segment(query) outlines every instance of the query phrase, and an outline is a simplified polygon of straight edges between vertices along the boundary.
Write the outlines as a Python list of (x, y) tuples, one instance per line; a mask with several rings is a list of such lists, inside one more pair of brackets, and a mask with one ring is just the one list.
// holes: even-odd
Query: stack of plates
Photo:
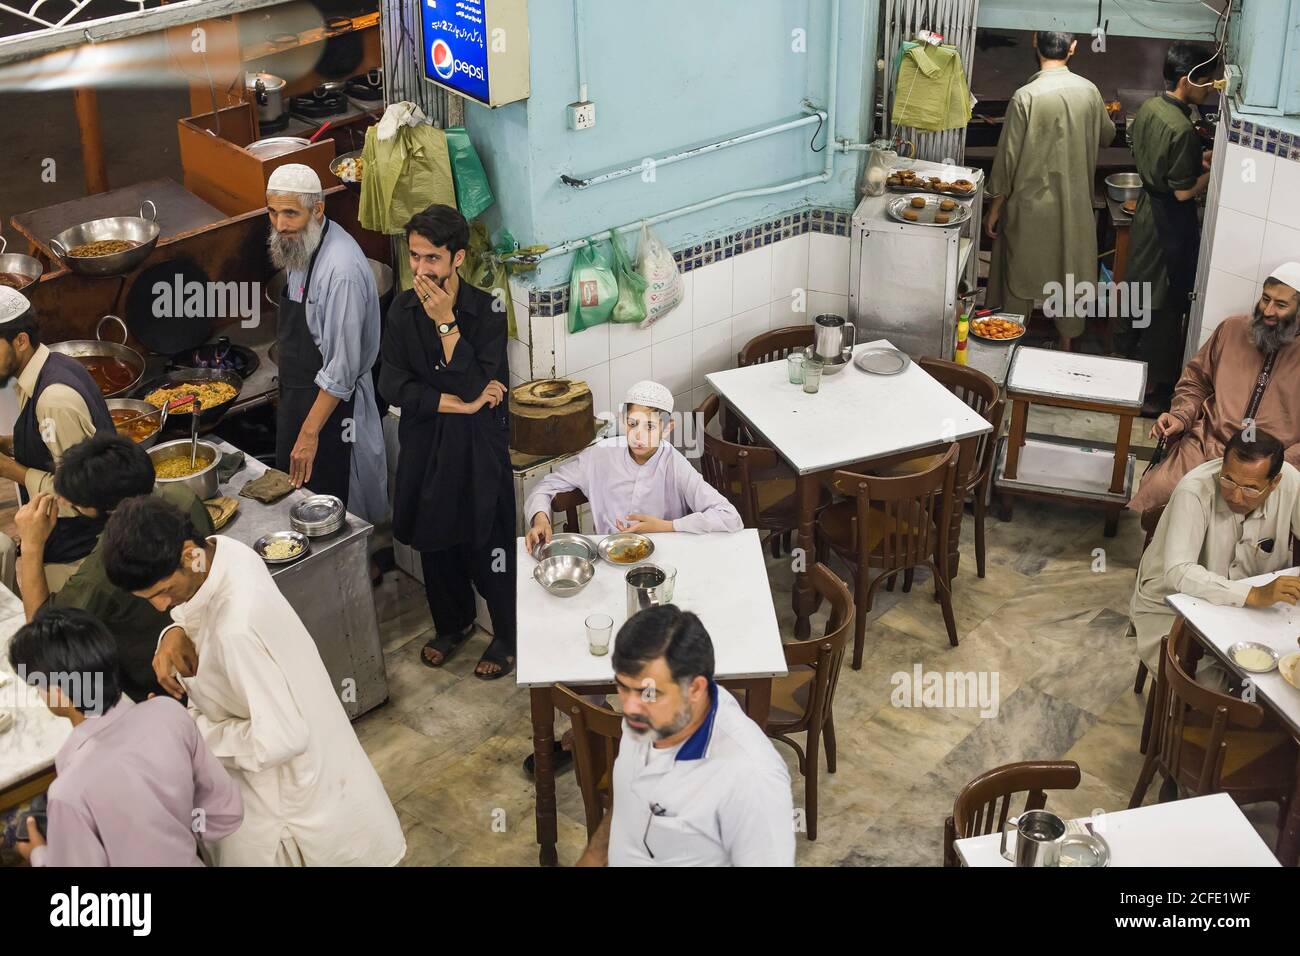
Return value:
[(344, 524), (346, 512), (343, 502), (335, 496), (327, 495), (313, 495), (294, 505), (290, 512), (290, 522), (292, 529), (310, 537), (323, 537), (338, 531)]

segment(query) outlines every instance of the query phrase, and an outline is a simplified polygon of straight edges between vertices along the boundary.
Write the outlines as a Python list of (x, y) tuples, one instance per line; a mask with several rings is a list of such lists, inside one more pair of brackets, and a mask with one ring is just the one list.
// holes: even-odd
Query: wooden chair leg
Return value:
[(1144, 761), (1140, 774), (1129, 804), (1130, 809), (1141, 806), (1143, 800), (1156, 772), (1156, 764), (1154, 755), (1148, 755)]
[(1140, 695), (1143, 690), (1148, 672), (1148, 669), (1143, 661), (1139, 660), (1136, 673), (1134, 685), (1134, 693)]
[(936, 573), (936, 597), (940, 602), (951, 646), (958, 647), (958, 639), (951, 599), (951, 592), (946, 582), (942, 581), (942, 573)]
[(851, 669), (860, 670), (864, 651), (866, 619), (869, 608), (861, 595), (863, 588), (859, 587), (855, 596), (855, 624), (854, 649)]
[(897, 574), (891, 574), (888, 578), (885, 586), (887, 591), (891, 592), (894, 590)]
[(818, 779), (819, 773), (818, 744), (818, 732), (816, 728), (810, 728), (807, 737), (807, 755), (805, 779), (805, 807), (808, 841), (815, 841), (817, 828)]
[(974, 541), (977, 569), (977, 578), (985, 578), (986, 559), (985, 554), (985, 506), (984, 489), (980, 487), (975, 490), (974, 507), (974, 525), (975, 537)]
[(836, 743), (833, 719), (833, 714), (828, 714), (823, 733), (824, 733), (825, 753), (828, 773), (832, 774), (836, 773)]
[(904, 579), (902, 589), (903, 593), (910, 593), (914, 578), (914, 569), (909, 567), (904, 573)]
[(1140, 738), (1139, 752), (1146, 755), (1149, 745), (1151, 732), (1154, 719), (1157, 693), (1154, 680), (1151, 692), (1148, 696)]

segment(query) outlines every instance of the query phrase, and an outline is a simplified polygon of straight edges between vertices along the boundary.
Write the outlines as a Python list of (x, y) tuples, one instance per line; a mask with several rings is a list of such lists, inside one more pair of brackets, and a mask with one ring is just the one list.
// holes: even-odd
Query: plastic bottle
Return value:
[(962, 314), (958, 319), (954, 361), (960, 365), (968, 365), (968, 341), (969, 323), (967, 314)]

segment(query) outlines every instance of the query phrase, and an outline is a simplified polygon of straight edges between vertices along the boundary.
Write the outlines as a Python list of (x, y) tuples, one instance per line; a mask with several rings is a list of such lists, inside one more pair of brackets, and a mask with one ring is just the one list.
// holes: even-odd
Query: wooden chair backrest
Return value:
[(745, 344), (738, 353), (738, 366), (742, 367), (786, 358), (790, 352), (814, 344), (814, 329), (810, 324), (777, 329), (762, 333)]
[(1077, 788), (1081, 779), (1080, 767), (1073, 761), (1026, 761), (1001, 766), (986, 772), (965, 786), (955, 800), (952, 816), (945, 823), (944, 865), (957, 865), (955, 840), (1001, 831), (1011, 813), (1012, 799), (1019, 793), (1027, 794), (1023, 811), (1042, 809), (1046, 806), (1046, 790), (1071, 790)]
[(573, 733), (572, 752), (579, 786), (583, 799), (588, 835), (593, 836), (605, 814), (612, 806), (613, 791), (612, 776), (622, 734), (622, 716), (615, 711), (594, 705), (562, 684), (554, 684), (551, 689), (552, 705), (571, 719)]
[(783, 648), (788, 669), (806, 665), (814, 669), (815, 675), (804, 712), (797, 724), (780, 728), (782, 733), (798, 733), (823, 724), (831, 712), (841, 666), (854, 620), (853, 598), (845, 583), (824, 564), (818, 562), (808, 571), (813, 590), (829, 603), (830, 613), (823, 636), (785, 644)]
[(992, 430), (979, 437), (966, 475), (958, 476), (958, 486), (969, 490), (985, 479), (991, 472), (999, 434), (1005, 410), (1006, 402), (999, 386), (992, 378), (976, 369), (936, 358), (922, 357), (917, 364), (992, 426)]
[(701, 461), (702, 475), (708, 483), (736, 506), (746, 527), (756, 527), (759, 511), (757, 487), (753, 474), (776, 467), (779, 459), (775, 450), (766, 447), (742, 444), (714, 435), (707, 430), (707, 426), (718, 414), (720, 400), (716, 394), (711, 394), (696, 410), (703, 418), (704, 451)]
[(565, 523), (563, 531), (571, 533), (580, 533), (579, 507), (589, 502), (587, 498), (580, 490), (559, 493), (553, 497), (551, 504), (552, 515), (564, 514), (565, 518)]

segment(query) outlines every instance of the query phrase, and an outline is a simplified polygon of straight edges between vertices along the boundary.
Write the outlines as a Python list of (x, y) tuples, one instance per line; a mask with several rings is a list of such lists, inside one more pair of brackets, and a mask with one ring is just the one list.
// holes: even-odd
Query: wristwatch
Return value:
[(437, 323), (436, 327), (439, 335), (441, 336), (445, 336), (450, 334), (458, 328), (457, 323), (453, 321), (449, 323)]

